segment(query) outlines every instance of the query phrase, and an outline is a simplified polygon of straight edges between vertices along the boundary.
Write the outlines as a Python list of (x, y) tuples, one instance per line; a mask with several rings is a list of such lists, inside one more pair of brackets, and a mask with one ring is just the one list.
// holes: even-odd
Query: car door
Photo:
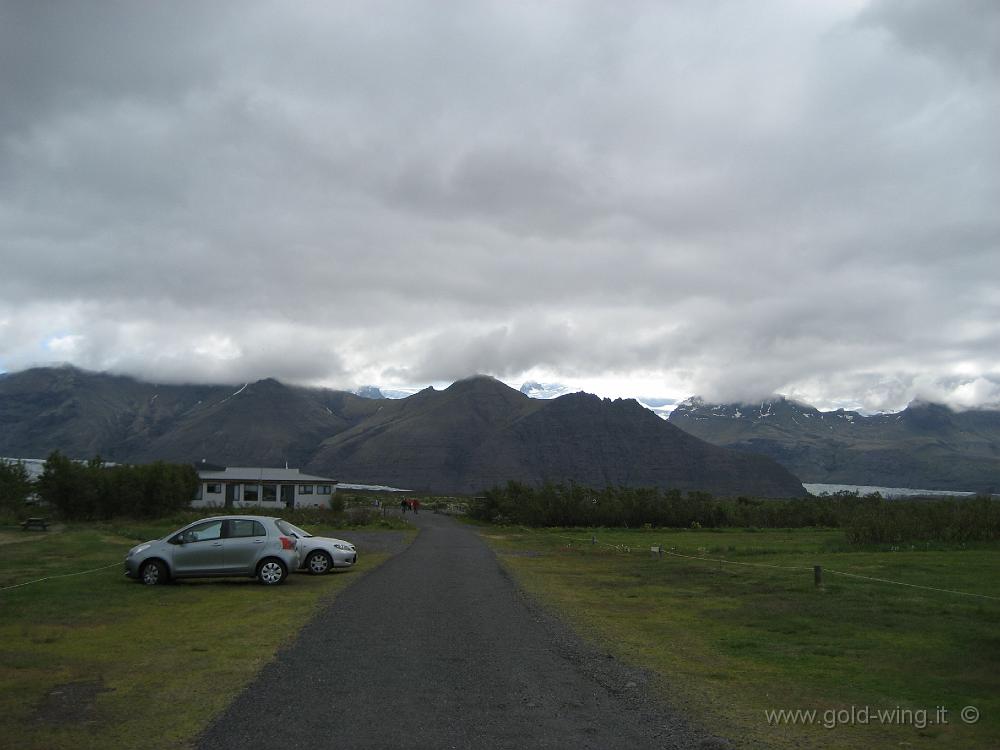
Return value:
[(225, 551), (225, 565), (227, 572), (253, 574), (257, 562), (260, 558), (267, 542), (267, 534), (264, 524), (255, 519), (233, 518), (226, 522), (227, 527), (224, 541)]
[(201, 575), (212, 575), (224, 572), (223, 520), (218, 519), (200, 522), (189, 527), (180, 533), (171, 541), (174, 546), (172, 557), (174, 575), (184, 576)]

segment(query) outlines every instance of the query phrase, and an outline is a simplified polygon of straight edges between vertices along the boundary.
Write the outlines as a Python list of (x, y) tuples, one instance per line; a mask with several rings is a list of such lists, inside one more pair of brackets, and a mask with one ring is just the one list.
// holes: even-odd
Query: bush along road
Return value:
[(693, 727), (647, 694), (645, 676), (579, 641), (567, 628), (526, 599), (504, 572), (493, 553), (474, 532), (448, 518), (425, 512), (413, 518), (422, 531), (410, 547), (346, 590), (304, 627), (294, 642), (282, 651), (206, 730), (197, 741), (200, 748), (342, 747), (359, 748), (716, 748), (730, 745)]

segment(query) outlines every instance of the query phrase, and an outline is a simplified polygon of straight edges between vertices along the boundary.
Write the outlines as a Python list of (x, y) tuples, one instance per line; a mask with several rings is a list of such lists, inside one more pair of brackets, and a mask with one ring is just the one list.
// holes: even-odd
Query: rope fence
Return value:
[(997, 601), (1000, 601), (1000, 597), (976, 593), (927, 586), (896, 581), (835, 570), (824, 568), (824, 571), (838, 575), (903, 586), (920, 589), (981, 598)]
[(55, 575), (3, 587), (0, 587), (0, 591), (5, 591), (46, 581), (61, 578), (83, 575), (100, 571), (105, 570), (112, 567), (121, 566), (122, 562), (116, 562), (108, 565), (88, 570), (71, 573)]
[[(822, 572), (852, 578), (924, 590), (985, 599), (1000, 602), (1000, 597), (977, 593), (909, 583), (832, 569), (821, 566), (786, 566), (747, 562), (682, 554), (675, 551), (657, 547), (662, 554), (691, 560), (741, 566), (774, 569), (789, 571), (815, 571), (817, 585), (820, 585)], [(586, 539), (556, 535), (558, 538), (580, 543), (603, 546), (627, 554), (632, 552), (632, 547), (622, 544), (614, 545), (599, 541), (596, 536)]]

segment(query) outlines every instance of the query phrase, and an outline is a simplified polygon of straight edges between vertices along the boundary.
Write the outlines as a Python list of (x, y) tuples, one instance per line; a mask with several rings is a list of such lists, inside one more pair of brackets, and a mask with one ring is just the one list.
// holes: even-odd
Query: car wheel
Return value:
[(156, 560), (151, 560), (144, 563), (140, 569), (140, 580), (145, 585), (156, 585), (166, 583), (168, 579), (167, 571), (164, 565), (160, 562)]
[(277, 559), (271, 558), (263, 561), (258, 568), (257, 578), (263, 585), (277, 585), (283, 583), (286, 577), (286, 570), (283, 564)]
[(306, 566), (310, 573), (318, 575), (327, 573), (332, 567), (332, 561), (330, 557), (327, 553), (320, 551), (316, 551), (309, 556), (306, 563)]

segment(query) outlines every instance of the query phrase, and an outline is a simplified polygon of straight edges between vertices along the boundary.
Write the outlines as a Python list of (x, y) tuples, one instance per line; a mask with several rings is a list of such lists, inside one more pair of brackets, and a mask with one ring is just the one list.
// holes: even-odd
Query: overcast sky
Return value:
[(515, 385), (530, 378), (608, 395), (742, 400), (780, 392), (818, 405), (896, 411), (916, 396), (966, 406), (1000, 401), (1000, 3), (990, 0), (571, 2), (111, 2), (0, 2), (0, 371), (59, 361), (166, 382), (243, 382), (264, 377), (331, 386), (419, 387), (486, 372)]

